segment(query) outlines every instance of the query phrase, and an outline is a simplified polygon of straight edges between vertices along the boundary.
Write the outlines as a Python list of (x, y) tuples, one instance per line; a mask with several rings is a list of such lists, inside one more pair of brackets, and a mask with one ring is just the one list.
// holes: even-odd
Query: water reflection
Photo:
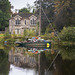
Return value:
[(58, 48), (56, 49), (54, 48), (50, 49), (43, 47), (45, 48), (32, 48), (26, 47), (28, 48), (24, 47), (5, 47), (2, 49), (0, 49), (0, 75), (74, 75), (75, 71), (75, 46), (71, 45), (73, 46), (58, 46)]
[(61, 52), (61, 57), (62, 55), (63, 60), (66, 59), (71, 60), (75, 60), (75, 45), (71, 45), (69, 46), (60, 46), (59, 48)]
[[(37, 75), (49, 75), (49, 74), (52, 74), (52, 71), (48, 71), (48, 72), (46, 70), (47, 65), (48, 64), (47, 61), (49, 61), (49, 60), (47, 60), (47, 58), (48, 56), (46, 57), (47, 54), (51, 55), (51, 54), (53, 55), (54, 53), (56, 53), (56, 50), (52, 50), (53, 49), (45, 48), (44, 46), (43, 48), (41, 47), (41, 48), (30, 48), (28, 47), (28, 48), (25, 48), (25, 47), (15, 47), (15, 48), (11, 48), (11, 50), (9, 51), (9, 62), (15, 65), (15, 66), (17, 66), (17, 67), (22, 67), (22, 68), (34, 68), (35, 70)], [(49, 63), (50, 64), (50, 62)], [(37, 73), (38, 72), (38, 74)], [(47, 72), (47, 73), (46, 73)]]
[(0, 75), (8, 75), (10, 66), (8, 60), (8, 56), (5, 52), (4, 50), (0, 49)]
[(9, 75), (38, 75), (38, 73), (34, 70), (36, 69), (32, 69), (26, 68), (26, 69), (14, 66), (15, 65), (11, 64), (10, 67)]
[(37, 61), (36, 63), (35, 56), (33, 54), (29, 53), (28, 52), (26, 49), (27, 48), (18, 48), (16, 47), (14, 51), (13, 49), (9, 51), (9, 62), (17, 66), (24, 67), (36, 67), (37, 65)]

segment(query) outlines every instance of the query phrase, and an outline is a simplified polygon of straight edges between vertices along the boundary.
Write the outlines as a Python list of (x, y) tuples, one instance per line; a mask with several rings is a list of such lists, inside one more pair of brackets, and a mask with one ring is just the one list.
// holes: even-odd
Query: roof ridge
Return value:
[(26, 13), (22, 12), (24, 13), (15, 13), (11, 16), (14, 17), (17, 15), (21, 16), (23, 18), (28, 18), (32, 15), (36, 16), (36, 14), (32, 13)]

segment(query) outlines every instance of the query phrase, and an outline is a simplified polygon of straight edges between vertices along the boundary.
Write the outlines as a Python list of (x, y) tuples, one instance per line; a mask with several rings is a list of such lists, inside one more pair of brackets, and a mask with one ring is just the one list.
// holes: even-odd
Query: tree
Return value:
[(20, 8), (19, 13), (30, 13), (30, 11), (26, 8), (25, 7), (21, 9)]
[(10, 18), (10, 13), (11, 5), (9, 1), (10, 0), (1, 0), (0, 3), (0, 31), (3, 30), (5, 30), (5, 27), (8, 27), (9, 23), (8, 19)]
[(51, 24), (53, 22), (54, 16), (53, 18), (54, 14), (54, 4), (53, 0), (39, 0), (35, 1), (36, 11), (36, 12), (39, 16), (39, 12), (40, 2), (41, 1), (41, 9), (42, 11), (41, 18), (42, 16), (41, 21), (42, 25), (41, 23), (41, 28), (42, 30), (41, 29), (42, 33), (45, 33), (46, 28), (49, 24), (49, 23), (45, 15), (47, 15), (48, 19), (49, 18)]
[(68, 41), (75, 42), (75, 27), (69, 27), (65, 28), (65, 26), (62, 31), (61, 29), (61, 33), (59, 35), (61, 40), (64, 41)]
[(74, 22), (75, 18), (75, 16), (74, 18), (75, 14), (74, 12), (75, 6), (74, 2), (75, 4), (75, 0), (55, 0), (55, 5), (56, 3), (55, 8), (55, 14), (56, 12), (55, 17), (55, 23), (57, 30), (61, 31), (65, 25), (65, 27), (71, 26), (71, 27), (75, 26), (75, 20)]
[(53, 24), (52, 23), (53, 29), (50, 24), (46, 27), (45, 35), (46, 34), (50, 33), (55, 31), (52, 30), (55, 29), (55, 24)]

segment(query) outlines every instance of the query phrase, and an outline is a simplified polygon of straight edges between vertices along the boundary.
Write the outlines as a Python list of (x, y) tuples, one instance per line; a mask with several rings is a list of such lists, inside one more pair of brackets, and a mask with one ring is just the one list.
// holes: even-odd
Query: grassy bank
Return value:
[(4, 38), (4, 34), (0, 34), (0, 44), (2, 40)]
[[(17, 40), (15, 39), (19, 39), (19, 41), (23, 41), (27, 39), (27, 38), (31, 39), (33, 37), (39, 37), (37, 36), (24, 36), (26, 35), (22, 36), (24, 35), (18, 35), (14, 34), (10, 35), (7, 31), (5, 34), (0, 34), (0, 43), (4, 43), (4, 41), (7, 41), (10, 45), (10, 43), (13, 44), (15, 44), (13, 43)], [(75, 45), (75, 42), (70, 40), (66, 41), (62, 40), (62, 39), (59, 41), (56, 35), (55, 37), (54, 34), (44, 34), (46, 35), (41, 35), (41, 38), (47, 40), (51, 40), (53, 46), (54, 44), (67, 45), (73, 45), (71, 44)], [(62, 36), (63, 37), (66, 35)]]

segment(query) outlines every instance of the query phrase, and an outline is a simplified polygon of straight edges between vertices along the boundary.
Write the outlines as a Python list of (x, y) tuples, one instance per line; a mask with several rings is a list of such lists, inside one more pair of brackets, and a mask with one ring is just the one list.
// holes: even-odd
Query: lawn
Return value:
[(0, 34), (0, 38), (4, 36), (4, 34)]

